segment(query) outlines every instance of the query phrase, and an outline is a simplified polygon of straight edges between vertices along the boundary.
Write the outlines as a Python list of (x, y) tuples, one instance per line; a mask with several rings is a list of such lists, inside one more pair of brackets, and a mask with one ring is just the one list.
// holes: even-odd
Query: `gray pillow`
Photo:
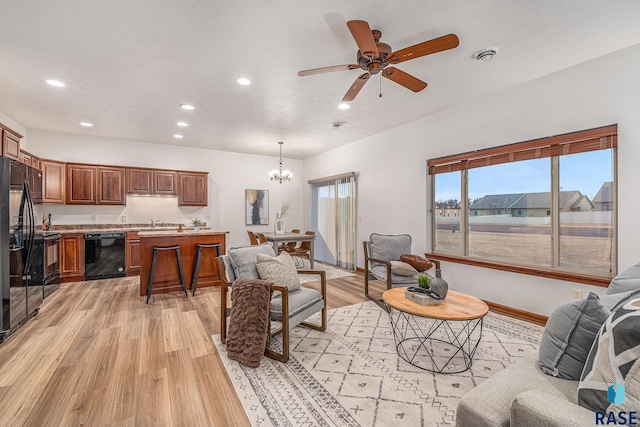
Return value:
[(258, 253), (256, 260), (256, 265), (260, 279), (272, 282), (277, 285), (281, 285), (287, 287), (291, 291), (300, 289), (300, 281), (293, 258), (286, 252), (282, 252), (277, 258), (269, 255)]
[(639, 263), (627, 269), (612, 279), (606, 293), (608, 295), (629, 291), (640, 291), (640, 263)]
[(553, 311), (546, 324), (541, 341), (539, 351), (539, 361), (541, 370), (547, 374), (561, 378), (575, 380), (579, 380), (590, 349), (600, 328), (609, 316), (610, 312), (599, 300), (597, 294), (590, 292), (586, 298), (578, 300), (572, 300), (560, 305)]
[(271, 245), (253, 245), (249, 246), (231, 248), (226, 252), (229, 256), (234, 272), (236, 278), (251, 279), (260, 279), (258, 271), (256, 267), (256, 258), (258, 253), (269, 255), (275, 257), (275, 253)]
[(622, 292), (617, 293), (599, 296), (599, 298), (603, 306), (612, 312), (640, 294), (640, 288), (636, 291), (632, 291)]
[(411, 253), (411, 236), (406, 234), (400, 235), (383, 235), (375, 233), (370, 234), (370, 250), (372, 258), (380, 259), (386, 261), (394, 261), (399, 260), (402, 254)]
[(401, 261), (390, 261), (391, 265), (391, 269), (392, 273), (400, 275), (409, 276), (414, 276), (419, 272), (409, 264)]

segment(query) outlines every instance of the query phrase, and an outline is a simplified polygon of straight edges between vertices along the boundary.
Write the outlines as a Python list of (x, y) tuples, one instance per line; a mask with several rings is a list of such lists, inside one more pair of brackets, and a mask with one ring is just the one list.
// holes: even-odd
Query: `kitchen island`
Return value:
[[(146, 296), (153, 255), (153, 247), (180, 246), (181, 257), (186, 285), (190, 289), (197, 251), (196, 244), (221, 244), (221, 254), (226, 252), (226, 231), (198, 230), (187, 230), (180, 232), (173, 230), (164, 230), (160, 231), (142, 231), (137, 234), (140, 240), (140, 296)], [(182, 292), (177, 289), (162, 290), (161, 287), (179, 284), (179, 272), (175, 254), (175, 251), (158, 251), (155, 272), (153, 293), (172, 291)], [(198, 288), (216, 285), (220, 284), (216, 262), (214, 261), (215, 249), (204, 249), (201, 258)], [(172, 283), (157, 284), (157, 282), (172, 281)]]

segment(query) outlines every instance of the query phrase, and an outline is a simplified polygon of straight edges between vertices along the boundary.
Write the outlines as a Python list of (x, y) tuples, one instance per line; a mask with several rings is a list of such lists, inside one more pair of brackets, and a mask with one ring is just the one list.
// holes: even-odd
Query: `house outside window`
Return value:
[(609, 278), (616, 274), (616, 169), (617, 125), (568, 134), (430, 160), (428, 166), (434, 189), (432, 203), (447, 194), (455, 194), (457, 200), (468, 200), (468, 204), (460, 203), (460, 235), (441, 224), (443, 219), (433, 218), (432, 249), (434, 255), (442, 254), (450, 260), (473, 264), (474, 260), (488, 264), (521, 266), (543, 273), (550, 270), (585, 276)]

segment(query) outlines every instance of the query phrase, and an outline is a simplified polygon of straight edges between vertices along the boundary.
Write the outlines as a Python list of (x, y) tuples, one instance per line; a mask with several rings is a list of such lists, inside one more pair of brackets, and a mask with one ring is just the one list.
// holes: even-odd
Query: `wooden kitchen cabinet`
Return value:
[(153, 171), (149, 169), (136, 169), (128, 168), (126, 171), (126, 194), (140, 194), (147, 195), (153, 193)]
[(178, 178), (177, 172), (173, 171), (136, 168), (136, 169), (129, 168), (126, 170), (127, 176), (126, 193), (129, 194), (152, 195), (150, 194), (160, 195), (177, 196)]
[(178, 181), (179, 185), (178, 198), (178, 206), (207, 206), (208, 202), (208, 173), (196, 172), (179, 172)]
[(0, 132), (2, 135), (2, 141), (0, 153), (3, 156), (12, 158), (16, 160), (20, 160), (20, 139), (23, 137), (10, 129), (4, 126), (0, 126)]
[(97, 167), (92, 165), (70, 164), (66, 164), (66, 204), (97, 204), (97, 199), (96, 191), (97, 185)]
[(97, 166), (97, 204), (122, 205), (126, 205), (125, 192), (125, 168), (111, 167)]
[(80, 281), (84, 280), (84, 233), (66, 233), (61, 235), (60, 244), (60, 267), (61, 281), (65, 282)]
[(174, 171), (153, 170), (153, 194), (162, 195), (178, 196), (178, 173)]
[(135, 276), (140, 274), (140, 240), (137, 232), (126, 232), (126, 251), (125, 255), (126, 265), (126, 276)]
[(61, 162), (51, 161), (52, 160), (40, 159), (40, 168), (43, 174), (43, 203), (48, 204), (65, 204), (65, 164)]

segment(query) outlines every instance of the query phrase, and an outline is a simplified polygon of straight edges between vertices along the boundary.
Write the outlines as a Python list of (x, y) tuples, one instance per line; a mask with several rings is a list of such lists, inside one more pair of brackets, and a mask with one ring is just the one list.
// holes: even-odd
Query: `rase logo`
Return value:
[(613, 403), (616, 407), (623, 403), (625, 398), (625, 388), (623, 384), (616, 382), (615, 384), (608, 387), (607, 400), (611, 403)]
[[(607, 413), (598, 410), (595, 414), (596, 425), (623, 425), (636, 426), (638, 425), (637, 416), (637, 411), (625, 411), (615, 412), (611, 411)], [(625, 399), (625, 386), (617, 381), (614, 385), (610, 385), (607, 390), (607, 400), (616, 406), (616, 407), (623, 403)]]

